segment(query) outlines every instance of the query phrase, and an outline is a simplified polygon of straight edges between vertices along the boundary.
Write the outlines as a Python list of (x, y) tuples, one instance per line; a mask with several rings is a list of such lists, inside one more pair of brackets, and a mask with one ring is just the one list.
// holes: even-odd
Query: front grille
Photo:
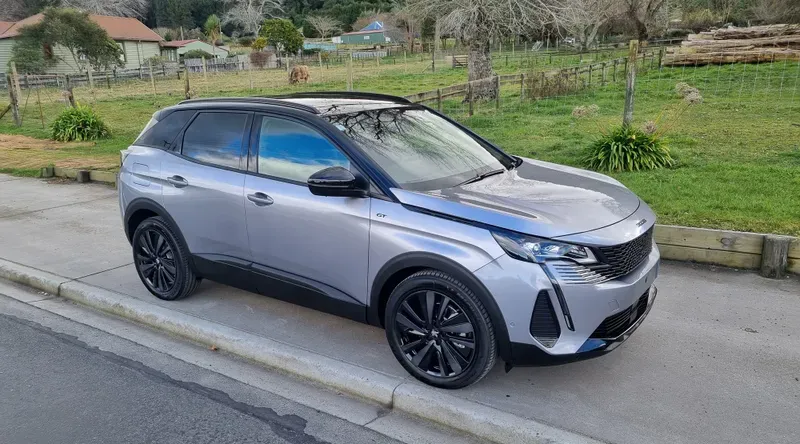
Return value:
[(652, 250), (653, 240), (653, 226), (649, 230), (637, 238), (627, 243), (614, 246), (604, 247), (599, 247), (600, 257), (602, 264), (590, 266), (591, 270), (603, 276), (608, 280), (613, 279), (627, 275), (636, 268), (648, 257)]
[(615, 338), (623, 333), (644, 314), (647, 308), (649, 289), (634, 304), (620, 312), (606, 318), (592, 334), (590, 337), (600, 339)]
[(535, 338), (543, 345), (547, 347), (552, 347), (556, 342), (560, 335), (560, 328), (549, 294), (546, 290), (542, 290), (538, 294), (535, 304), (530, 324), (530, 333)]

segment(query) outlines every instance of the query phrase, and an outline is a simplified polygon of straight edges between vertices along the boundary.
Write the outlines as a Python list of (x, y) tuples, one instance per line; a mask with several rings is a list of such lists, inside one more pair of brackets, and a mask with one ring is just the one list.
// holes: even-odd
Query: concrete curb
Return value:
[(0, 277), (66, 298), (75, 302), (208, 345), (214, 345), (230, 353), (323, 385), (331, 389), (354, 395), (390, 408), (431, 421), (498, 443), (599, 444), (599, 441), (546, 425), (451, 395), (446, 392), (324, 356), (299, 347), (255, 335), (230, 327), (153, 304), (131, 297), (12, 262), (0, 259)]

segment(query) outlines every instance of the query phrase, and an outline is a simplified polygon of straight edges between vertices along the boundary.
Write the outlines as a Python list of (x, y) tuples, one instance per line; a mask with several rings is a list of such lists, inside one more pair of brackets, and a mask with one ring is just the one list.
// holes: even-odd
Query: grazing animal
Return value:
[(304, 65), (298, 65), (293, 67), (290, 73), (289, 80), (290, 84), (296, 84), (300, 82), (307, 83), (310, 79), (310, 75), (308, 66)]

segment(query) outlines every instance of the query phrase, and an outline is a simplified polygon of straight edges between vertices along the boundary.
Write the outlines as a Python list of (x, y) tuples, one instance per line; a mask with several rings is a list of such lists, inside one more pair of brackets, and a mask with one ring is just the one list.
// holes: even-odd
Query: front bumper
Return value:
[[(594, 357), (610, 352), (630, 337), (633, 332), (639, 327), (652, 309), (657, 293), (654, 283), (657, 276), (660, 257), (658, 248), (654, 245), (650, 255), (634, 270), (624, 277), (595, 284), (573, 284), (538, 264), (528, 263), (504, 256), (475, 272), (495, 299), (502, 314), (509, 334), (509, 352), (503, 357), (510, 365), (539, 365), (556, 364)], [(552, 321), (557, 323), (558, 339), (547, 341), (533, 336), (531, 324), (539, 322), (543, 317), (533, 315), (538, 295), (549, 298)]]
[(563, 354), (559, 355), (549, 354), (536, 345), (512, 342), (510, 347), (512, 360), (508, 363), (516, 366), (537, 365), (555, 365), (597, 357), (609, 353), (630, 337), (633, 333), (643, 322), (652, 308), (657, 294), (657, 287), (651, 286), (647, 293), (647, 304), (644, 310), (622, 333), (610, 338), (589, 338), (579, 350), (572, 354)]

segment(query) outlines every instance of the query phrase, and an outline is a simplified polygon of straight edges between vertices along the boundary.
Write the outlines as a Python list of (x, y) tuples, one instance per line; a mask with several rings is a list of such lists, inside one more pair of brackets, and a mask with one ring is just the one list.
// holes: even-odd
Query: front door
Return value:
[(238, 112), (201, 112), (191, 122), (177, 146), (175, 155), (164, 156), (161, 169), (165, 184), (163, 188), (163, 204), (183, 235), (190, 252), (210, 260), (239, 263), (243, 268), (249, 264), (250, 256), (245, 219), (244, 192), (245, 141), (253, 114)]
[[(371, 198), (328, 197), (312, 195), (306, 184), (307, 178), (317, 171), (330, 166), (350, 167), (350, 162), (338, 147), (313, 128), (299, 121), (263, 115), (255, 117), (254, 128), (256, 145), (251, 151), (251, 172), (245, 180), (246, 213), (251, 252), (255, 268), (264, 267), (264, 271), (307, 282), (312, 287), (322, 288), (335, 299), (342, 299), (346, 302), (364, 305), (367, 299), (367, 276)], [(322, 307), (309, 301), (297, 300), (301, 304), (336, 312), (336, 308)], [(298, 291), (297, 298), (318, 296)], [(262, 292), (270, 296), (270, 289), (266, 288)]]

